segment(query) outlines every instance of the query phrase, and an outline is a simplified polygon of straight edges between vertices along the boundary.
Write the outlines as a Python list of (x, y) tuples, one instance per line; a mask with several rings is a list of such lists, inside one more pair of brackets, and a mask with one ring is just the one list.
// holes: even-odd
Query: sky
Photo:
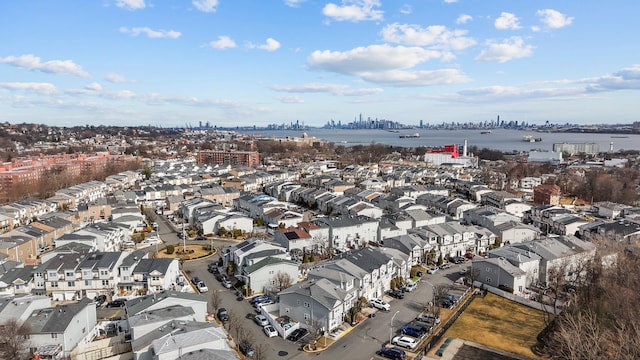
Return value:
[(535, 0), (28, 0), (0, 2), (0, 122), (45, 124), (53, 126), (99, 125), (177, 127), (210, 123), (219, 127), (299, 123), (319, 127), (330, 121), (352, 122), (359, 117), (392, 120), (403, 124), (492, 121), (499, 115), (501, 120), (582, 124), (629, 123), (640, 120), (637, 114), (640, 83), (639, 0)]

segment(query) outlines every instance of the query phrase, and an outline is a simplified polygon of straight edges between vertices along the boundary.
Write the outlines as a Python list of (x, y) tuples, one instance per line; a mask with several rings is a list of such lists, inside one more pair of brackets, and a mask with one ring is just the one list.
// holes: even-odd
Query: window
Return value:
[(57, 278), (57, 274), (58, 276), (57, 272), (49, 272), (48, 275), (48, 277), (53, 278)]
[(160, 279), (160, 277), (156, 276), (152, 276), (151, 279), (153, 281), (159, 281)]
[(311, 316), (310, 318), (310, 314), (306, 313), (304, 315), (304, 319), (306, 320), (310, 320)]
[(73, 272), (67, 271), (66, 273), (65, 271), (65, 276), (68, 277), (74, 277), (75, 275), (75, 273)]
[(102, 280), (102, 285), (105, 286), (109, 286), (109, 280)]
[(58, 287), (58, 283), (54, 281), (55, 282), (51, 282), (51, 286), (52, 288), (56, 288)]
[(102, 276), (106, 276), (108, 275), (108, 271), (104, 270), (100, 270), (100, 275)]
[(75, 282), (73, 281), (69, 281), (67, 282), (68, 286), (69, 287), (75, 287)]
[(304, 303), (304, 307), (308, 307), (306, 308), (310, 307), (310, 304), (309, 303), (305, 301)]
[(297, 303), (297, 305), (300, 305), (301, 302), (298, 298)]
[(51, 338), (56, 339), (57, 339), (57, 335), (59, 334), (56, 333), (51, 333)]
[(85, 280), (84, 283), (85, 286), (91, 286), (91, 280)]

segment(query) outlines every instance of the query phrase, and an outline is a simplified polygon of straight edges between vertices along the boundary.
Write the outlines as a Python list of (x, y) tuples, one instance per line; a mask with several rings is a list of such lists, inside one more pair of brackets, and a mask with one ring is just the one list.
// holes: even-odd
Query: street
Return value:
[[(310, 358), (327, 359), (348, 359), (352, 360), (382, 358), (375, 354), (382, 346), (389, 343), (391, 337), (398, 335), (400, 328), (415, 318), (433, 298), (434, 288), (442, 284), (451, 285), (458, 276), (458, 272), (467, 264), (455, 265), (448, 269), (439, 271), (435, 274), (425, 274), (420, 280), (418, 287), (412, 292), (406, 293), (404, 299), (390, 299), (391, 311), (377, 311), (375, 317), (366, 319), (358, 325), (348, 334), (337, 341), (324, 351), (317, 353), (306, 353), (301, 350), (301, 344), (308, 342), (308, 339), (303, 339), (296, 344), (280, 337), (268, 338), (263, 332), (261, 327), (254, 323), (253, 316), (257, 315), (248, 300), (238, 301), (234, 289), (225, 289), (207, 269), (209, 264), (218, 261), (219, 254), (201, 259), (183, 262), (182, 269), (191, 278), (196, 276), (205, 282), (209, 290), (205, 295), (209, 302), (209, 313), (216, 314), (211, 304), (211, 295), (214, 291), (219, 294), (220, 306), (228, 310), (230, 317), (240, 318), (242, 329), (247, 332), (257, 353), (262, 352), (261, 359), (306, 359)], [(169, 244), (181, 245), (183, 240), (178, 237), (176, 229), (163, 217), (158, 217), (159, 235), (164, 242), (163, 247)], [(213, 244), (219, 251), (238, 242), (233, 240), (214, 239)], [(225, 324), (225, 328), (236, 338), (235, 327), (229, 325), (233, 320)], [(155, 245), (148, 248), (149, 253), (155, 252)], [(186, 243), (196, 243), (193, 239)]]

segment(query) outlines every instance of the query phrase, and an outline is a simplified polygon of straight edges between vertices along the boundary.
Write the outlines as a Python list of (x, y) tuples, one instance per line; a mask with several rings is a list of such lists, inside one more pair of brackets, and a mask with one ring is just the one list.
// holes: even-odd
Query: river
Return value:
[[(404, 147), (416, 147), (420, 146), (433, 147), (440, 147), (447, 144), (455, 144), (462, 145), (466, 139), (469, 146), (474, 146), (507, 152), (512, 151), (528, 151), (533, 150), (552, 151), (554, 143), (597, 143), (601, 152), (608, 152), (612, 143), (614, 151), (625, 150), (640, 150), (640, 135), (565, 133), (529, 132), (520, 130), (504, 129), (494, 129), (488, 134), (482, 134), (480, 130), (443, 130), (421, 129), (407, 129), (394, 132), (383, 130), (364, 129), (360, 130), (336, 129), (318, 129), (301, 131), (287, 130), (239, 131), (248, 134), (261, 134), (267, 137), (283, 138), (287, 137), (300, 137), (305, 133), (310, 137), (348, 146), (360, 144), (381, 144)], [(540, 142), (525, 142), (522, 137), (530, 135), (534, 138), (542, 138)], [(399, 135), (410, 135), (418, 132), (419, 138), (400, 138)]]

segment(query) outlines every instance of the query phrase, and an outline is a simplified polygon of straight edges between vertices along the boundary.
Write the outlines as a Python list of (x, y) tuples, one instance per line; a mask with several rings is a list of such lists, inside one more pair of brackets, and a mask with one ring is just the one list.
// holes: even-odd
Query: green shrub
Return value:
[(175, 246), (171, 244), (166, 247), (166, 253), (169, 254), (173, 254), (175, 251)]

